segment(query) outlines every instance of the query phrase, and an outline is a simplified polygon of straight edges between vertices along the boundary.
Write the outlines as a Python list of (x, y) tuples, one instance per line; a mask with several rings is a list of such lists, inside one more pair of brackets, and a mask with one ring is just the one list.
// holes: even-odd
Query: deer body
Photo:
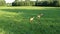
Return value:
[(43, 17), (43, 14), (38, 14), (40, 15), (36, 15), (38, 16), (36, 17), (40, 19), (42, 15)]
[(41, 15), (39, 15), (36, 17), (40, 19)]
[(34, 17), (31, 17), (30, 20), (31, 23), (34, 19)]

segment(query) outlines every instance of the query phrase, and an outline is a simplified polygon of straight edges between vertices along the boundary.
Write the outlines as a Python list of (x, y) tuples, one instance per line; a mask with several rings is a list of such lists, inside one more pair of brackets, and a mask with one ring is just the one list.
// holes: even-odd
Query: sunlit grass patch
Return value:
[(6, 17), (13, 17), (23, 14), (21, 11), (21, 13), (9, 12), (4, 11), (0, 11), (0, 18), (1, 16)]
[(0, 12), (0, 19), (8, 20), (17, 21), (15, 22), (20, 22), (21, 21), (23, 17), (22, 16), (23, 12), (19, 13), (13, 12), (1, 11)]
[(6, 30), (5, 32), (1, 27), (0, 29), (0, 34), (6, 34)]
[(12, 15), (16, 15), (18, 13), (8, 12), (4, 11), (0, 11), (0, 15), (4, 15), (5, 14), (10, 15), (8, 14)]
[(57, 7), (38, 7), (28, 6), (21, 6), (19, 7), (0, 7), (0, 9), (26, 9), (37, 10), (41, 10), (52, 9), (53, 8), (53, 9)]

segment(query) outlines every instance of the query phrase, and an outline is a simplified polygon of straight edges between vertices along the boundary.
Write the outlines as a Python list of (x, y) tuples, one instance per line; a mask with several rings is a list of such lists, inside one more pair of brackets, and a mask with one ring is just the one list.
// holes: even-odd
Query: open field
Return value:
[[(60, 34), (60, 8), (56, 7), (0, 7), (0, 34)], [(34, 20), (31, 24), (29, 21), (29, 18), (32, 16), (37, 17), (35, 16), (39, 14), (39, 13), (43, 13), (44, 14), (41, 18), (39, 23), (39, 20), (38, 22), (36, 18)]]

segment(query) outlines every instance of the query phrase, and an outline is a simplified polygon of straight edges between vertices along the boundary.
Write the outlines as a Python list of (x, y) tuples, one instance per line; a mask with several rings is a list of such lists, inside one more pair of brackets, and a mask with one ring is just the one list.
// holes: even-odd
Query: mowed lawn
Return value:
[[(60, 34), (60, 8), (56, 7), (0, 7), (0, 34)], [(40, 22), (36, 19), (38, 18), (36, 18), (39, 13), (41, 13), (45, 14), (41, 17)], [(29, 22), (29, 18), (32, 16), (34, 16), (35, 17), (33, 22)]]

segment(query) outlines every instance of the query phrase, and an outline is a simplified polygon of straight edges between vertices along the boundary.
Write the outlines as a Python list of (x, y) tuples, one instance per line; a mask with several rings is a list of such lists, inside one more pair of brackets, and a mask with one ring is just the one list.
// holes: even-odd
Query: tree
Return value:
[(60, 6), (60, 0), (58, 0), (58, 6)]
[(26, 6), (30, 6), (30, 0), (25, 0), (25, 4)]
[(0, 0), (0, 6), (5, 6), (6, 4), (5, 0)]

